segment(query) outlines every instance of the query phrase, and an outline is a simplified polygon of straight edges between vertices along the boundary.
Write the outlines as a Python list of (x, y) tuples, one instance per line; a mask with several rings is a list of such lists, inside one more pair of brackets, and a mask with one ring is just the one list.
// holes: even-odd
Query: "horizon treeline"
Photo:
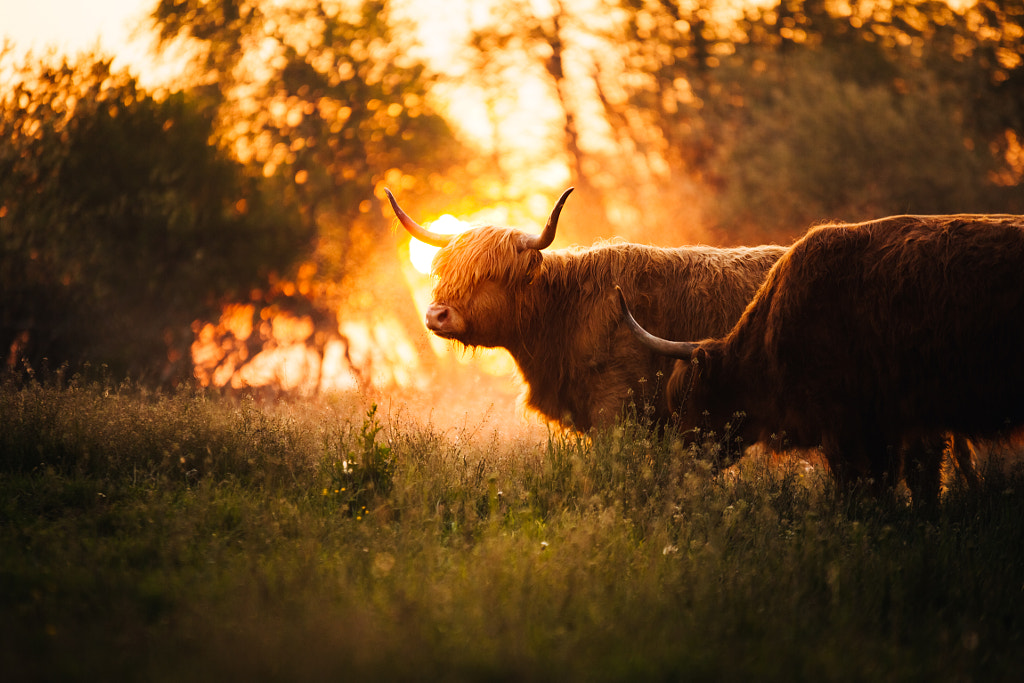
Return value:
[[(823, 220), (863, 220), (897, 213), (1024, 212), (1024, 0), (979, 2), (956, 11), (944, 2), (788, 1), (727, 13), (727, 3), (638, 0), (556, 1), (541, 15), (533, 2), (497, 3), (467, 31), (450, 70), (415, 57), (416, 28), (385, 1), (291, 3), (157, 0), (150, 15), (157, 46), (187, 45), (190, 63), (183, 86), (148, 93), (129, 72), (113, 73), (106, 55), (16, 59), (10, 46), (0, 52), (0, 182), (0, 348), (6, 368), (95, 364), (154, 383), (177, 383), (189, 379), (193, 325), (233, 301), (259, 302), (262, 306), (338, 312), (355, 271), (392, 271), (400, 252), (381, 198), (384, 184), (400, 190), (409, 213), (425, 217), (493, 205), (512, 207), (508, 215), (530, 217), (535, 195), (555, 197), (565, 184), (578, 187), (561, 239), (582, 243), (614, 236), (672, 246), (699, 241), (728, 244), (790, 241)], [(474, 93), (490, 117), (491, 140), (483, 144), (463, 134), (452, 93)], [(546, 93), (543, 135), (523, 136), (510, 120), (538, 106), (516, 95), (526, 79)]]

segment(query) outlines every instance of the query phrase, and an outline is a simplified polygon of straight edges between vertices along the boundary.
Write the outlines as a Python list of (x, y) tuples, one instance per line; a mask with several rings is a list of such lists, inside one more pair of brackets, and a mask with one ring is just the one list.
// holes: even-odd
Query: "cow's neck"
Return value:
[(586, 382), (593, 379), (592, 357), (588, 345), (580, 343), (580, 334), (587, 323), (585, 311), (600, 315), (602, 311), (593, 294), (606, 285), (591, 279), (585, 282), (591, 291), (581, 291), (578, 278), (566, 276), (564, 271), (579, 267), (580, 258), (574, 255), (566, 255), (559, 258), (560, 277), (549, 277), (542, 271), (530, 286), (523, 302), (524, 315), (517, 326), (516, 333), (507, 347), (528, 386), (527, 403), (550, 418), (565, 422), (567, 417), (577, 424), (589, 420), (589, 415), (578, 414), (586, 403)]
[(562, 302), (554, 302), (550, 299), (560, 297), (562, 293), (553, 291), (543, 283), (534, 283), (524, 307), (528, 312), (522, 317), (507, 348), (522, 370), (528, 381), (541, 380), (542, 376), (530, 376), (535, 374), (548, 375), (551, 362), (563, 361), (569, 353), (568, 346), (576, 326), (575, 313), (572, 306)]

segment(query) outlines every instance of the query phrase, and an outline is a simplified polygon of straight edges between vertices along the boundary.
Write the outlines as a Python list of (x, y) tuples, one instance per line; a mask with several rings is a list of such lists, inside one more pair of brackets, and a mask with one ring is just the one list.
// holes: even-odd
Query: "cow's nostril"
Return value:
[(437, 331), (447, 326), (452, 324), (455, 319), (450, 310), (447, 306), (433, 305), (427, 310), (426, 319), (428, 328)]

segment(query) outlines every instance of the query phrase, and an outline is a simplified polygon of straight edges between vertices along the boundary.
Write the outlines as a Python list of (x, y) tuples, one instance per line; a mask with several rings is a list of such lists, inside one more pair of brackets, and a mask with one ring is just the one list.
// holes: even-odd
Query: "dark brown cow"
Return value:
[(401, 224), (420, 241), (443, 247), (434, 258), (433, 271), (438, 279), (425, 323), (434, 334), (469, 346), (502, 347), (512, 355), (528, 387), (526, 403), (550, 420), (582, 430), (612, 423), (632, 397), (649, 405), (655, 422), (664, 422), (670, 415), (663, 387), (674, 361), (635, 344), (614, 305), (616, 282), (623, 288), (653, 330), (662, 335), (688, 338), (721, 335), (730, 329), (785, 248), (777, 246), (723, 249), (703, 246), (663, 248), (634, 244), (604, 244), (586, 248), (546, 250), (554, 238), (558, 217), (570, 188), (560, 197), (542, 234), (532, 236), (511, 228), (481, 226), (454, 237), (434, 234), (417, 225), (402, 211), (389, 191), (387, 195)]
[(645, 334), (625, 308), (629, 292), (621, 302), (627, 321), (646, 346), (679, 358), (667, 386), (671, 407), (678, 412), (683, 430), (704, 426), (719, 432), (738, 413), (744, 413), (734, 426), (747, 443), (784, 440), (789, 447), (820, 447), (836, 478), (846, 487), (863, 478), (882, 486), (895, 480), (902, 465), (914, 496), (928, 502), (938, 497), (939, 452), (943, 432), (995, 440), (1024, 423), (1024, 217), (1004, 215), (955, 215), (951, 216), (899, 216), (860, 224), (823, 226), (812, 230), (781, 258), (734, 328), (724, 338), (694, 342), (668, 342)]

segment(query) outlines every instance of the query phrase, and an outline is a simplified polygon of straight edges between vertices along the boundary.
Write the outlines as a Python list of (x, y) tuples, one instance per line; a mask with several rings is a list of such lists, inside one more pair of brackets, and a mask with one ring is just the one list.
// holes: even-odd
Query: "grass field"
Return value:
[(671, 434), (658, 436), (629, 421), (587, 439), (571, 435), (514, 436), (500, 426), (522, 418), (503, 415), (495, 426), (439, 427), (356, 397), (266, 404), (191, 394), (154, 394), (139, 387), (58, 379), (0, 384), (0, 669), (3, 680), (210, 681), (427, 680), (641, 681), (654, 680), (1015, 681), (1024, 666), (1024, 480), (1003, 470), (989, 472), (981, 491), (949, 490), (939, 510), (921, 511), (900, 502), (839, 499), (819, 470), (749, 459), (718, 476)]

